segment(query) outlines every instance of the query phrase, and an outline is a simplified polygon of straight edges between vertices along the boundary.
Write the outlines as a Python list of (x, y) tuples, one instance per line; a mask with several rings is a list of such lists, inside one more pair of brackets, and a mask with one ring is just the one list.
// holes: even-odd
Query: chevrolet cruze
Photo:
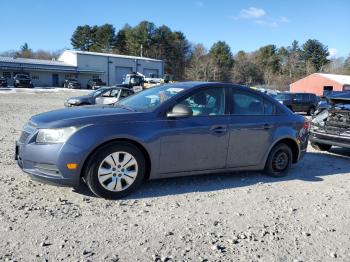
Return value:
[(34, 116), (24, 126), (22, 134), (16, 144), (16, 157), (19, 167), (35, 179), (52, 183), (73, 186), (78, 186), (83, 180), (95, 195), (106, 198), (119, 198), (127, 195), (138, 187), (145, 179), (150, 179), (199, 174), (248, 170), (264, 170), (267, 174), (277, 177), (284, 175), (292, 165), (302, 158), (306, 150), (308, 139), (309, 123), (301, 116), (296, 115), (272, 98), (262, 93), (238, 85), (219, 83), (185, 82), (158, 86), (133, 95), (112, 106), (92, 106), (54, 110)]

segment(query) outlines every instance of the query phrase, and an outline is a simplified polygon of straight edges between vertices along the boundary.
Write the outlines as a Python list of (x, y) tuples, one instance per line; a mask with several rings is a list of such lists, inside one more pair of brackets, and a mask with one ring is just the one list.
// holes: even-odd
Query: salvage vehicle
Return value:
[(328, 98), (330, 107), (325, 109), (313, 118), (311, 125), (310, 138), (311, 146), (317, 150), (324, 151), (329, 151), (333, 146), (337, 146), (346, 148), (350, 148), (350, 95), (349, 91), (344, 93), (336, 94)]
[(20, 87), (33, 88), (32, 80), (30, 76), (25, 74), (16, 74), (14, 77), (14, 86), (15, 88)]
[(7, 87), (8, 85), (7, 78), (4, 77), (0, 77), (0, 87)]
[(88, 79), (87, 88), (87, 89), (91, 89), (94, 90), (98, 89), (103, 86), (107, 86), (105, 85), (107, 84), (100, 79), (98, 78), (94, 78), (89, 80)]
[(19, 167), (35, 179), (46, 182), (73, 186), (77, 186), (83, 180), (96, 196), (115, 199), (124, 197), (133, 191), (147, 179), (152, 179), (179, 176), (250, 170), (263, 170), (271, 176), (280, 177), (286, 174), (293, 163), (297, 163), (305, 154), (308, 142), (309, 122), (302, 116), (294, 114), (288, 109), (269, 96), (246, 87), (227, 83), (185, 82), (157, 86), (132, 95), (111, 106), (78, 107), (51, 111), (34, 116), (24, 126), (22, 134), (16, 144), (16, 157)]
[(309, 115), (313, 115), (315, 113), (318, 103), (318, 99), (316, 95), (311, 93), (290, 93), (284, 92), (286, 93), (280, 93), (276, 95), (275, 99), (279, 101), (279, 102), (287, 107), (294, 112), (305, 112)]
[(63, 86), (64, 88), (75, 89), (80, 89), (81, 87), (81, 86), (77, 79), (73, 78), (68, 79), (64, 80)]
[(124, 98), (134, 94), (134, 91), (127, 88), (117, 87), (102, 87), (97, 90), (94, 91), (87, 95), (68, 98), (65, 102), (64, 104), (66, 107), (79, 106), (88, 105), (103, 104), (108, 105), (113, 104)]
[(333, 91), (326, 94), (327, 95), (322, 96), (318, 104), (317, 109), (315, 112), (315, 115), (319, 114), (321, 112), (326, 109), (330, 108), (331, 107), (330, 98), (335, 95), (347, 93), (350, 93), (350, 91)]

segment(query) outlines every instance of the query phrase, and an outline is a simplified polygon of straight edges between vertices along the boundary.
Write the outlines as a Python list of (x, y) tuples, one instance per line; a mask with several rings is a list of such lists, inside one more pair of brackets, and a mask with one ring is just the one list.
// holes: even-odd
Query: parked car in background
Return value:
[(101, 104), (108, 105), (113, 104), (124, 98), (134, 94), (134, 91), (127, 88), (117, 87), (102, 87), (97, 90), (94, 91), (87, 95), (68, 98), (65, 102), (64, 104), (66, 107), (77, 106), (88, 105)]
[(94, 90), (99, 88), (103, 86), (106, 86), (106, 83), (102, 81), (102, 80), (98, 78), (96, 78), (88, 80), (87, 87), (87, 89), (91, 89)]
[(329, 107), (325, 109), (313, 118), (311, 125), (311, 134), (310, 138), (311, 144), (316, 150), (326, 151), (330, 150), (332, 146), (337, 146), (341, 147), (350, 148), (350, 92), (342, 92), (344, 93), (335, 94), (328, 98), (329, 102)]
[(25, 126), (21, 136), (16, 145), (16, 157), (19, 167), (34, 178), (48, 182), (76, 186), (83, 180), (95, 195), (107, 198), (118, 198), (126, 196), (136, 189), (146, 179), (150, 179), (210, 173), (250, 170), (263, 170), (271, 176), (278, 177), (285, 175), (293, 163), (297, 163), (303, 156), (306, 151), (308, 140), (309, 123), (304, 117), (294, 114), (268, 95), (240, 86), (226, 83), (188, 82), (157, 86), (137, 93), (120, 101), (113, 106), (78, 107), (66, 109), (61, 109), (33, 116)]
[(294, 112), (305, 112), (309, 115), (313, 115), (315, 113), (318, 103), (318, 98), (315, 94), (309, 93), (290, 93), (286, 92), (284, 93), (280, 93), (274, 98), (277, 100), (282, 104), (284, 105)]
[(77, 79), (71, 78), (69, 79), (64, 80), (63, 87), (65, 88), (76, 89), (80, 89), (81, 87), (81, 86)]
[(32, 80), (30, 76), (25, 74), (16, 74), (14, 77), (14, 86), (15, 88), (20, 87), (33, 88)]
[(0, 77), (0, 87), (7, 87), (8, 85), (7, 78), (4, 77)]

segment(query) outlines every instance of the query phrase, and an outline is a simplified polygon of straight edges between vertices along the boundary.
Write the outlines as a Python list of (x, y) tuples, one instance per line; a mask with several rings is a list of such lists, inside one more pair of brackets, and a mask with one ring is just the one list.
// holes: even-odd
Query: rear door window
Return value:
[(264, 98), (254, 94), (248, 92), (240, 91), (234, 91), (233, 94), (232, 105), (233, 115), (274, 115), (276, 111), (276, 108), (274, 104), (268, 100)]

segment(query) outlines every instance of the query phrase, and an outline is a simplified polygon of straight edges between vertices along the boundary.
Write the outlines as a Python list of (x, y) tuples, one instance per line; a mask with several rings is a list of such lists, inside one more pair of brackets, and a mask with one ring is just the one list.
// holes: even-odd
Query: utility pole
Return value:
[(143, 45), (141, 43), (141, 51), (140, 55), (142, 58), (143, 54)]

